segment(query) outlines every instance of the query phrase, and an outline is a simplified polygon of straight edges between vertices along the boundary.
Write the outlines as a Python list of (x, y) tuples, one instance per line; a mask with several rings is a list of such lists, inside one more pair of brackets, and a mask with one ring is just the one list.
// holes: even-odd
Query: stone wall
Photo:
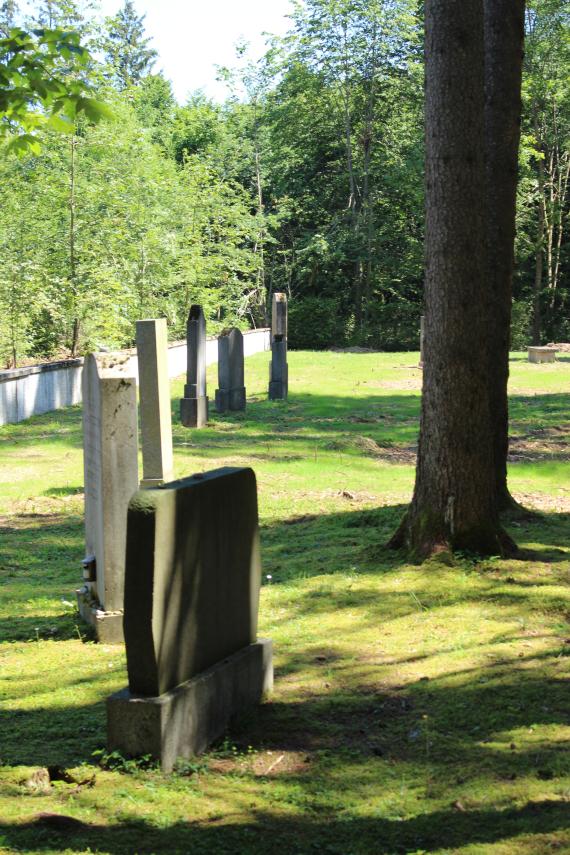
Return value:
[[(36, 365), (18, 369), (0, 371), (0, 425), (19, 422), (33, 416), (81, 403), (82, 399), (81, 382), (83, 370), (83, 358), (66, 361)], [(270, 329), (258, 329), (244, 333), (244, 356), (270, 350)], [(186, 343), (170, 345), (168, 352), (168, 369), (170, 379), (186, 373)], [(206, 359), (207, 366), (218, 361), (218, 338), (209, 338), (207, 342)], [(131, 355), (134, 371), (138, 378), (137, 355)]]

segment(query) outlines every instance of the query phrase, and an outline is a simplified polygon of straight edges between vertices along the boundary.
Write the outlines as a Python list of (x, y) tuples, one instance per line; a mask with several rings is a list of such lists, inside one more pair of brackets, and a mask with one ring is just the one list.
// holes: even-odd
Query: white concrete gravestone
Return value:
[(79, 609), (83, 618), (95, 626), (99, 641), (120, 642), (123, 638), (122, 621), (124, 590), (127, 514), (129, 501), (138, 487), (136, 378), (127, 369), (128, 357), (122, 354), (91, 354), (85, 358), (83, 378), (83, 412), (86, 556), (84, 563), (84, 585), (78, 592)]
[(143, 472), (141, 487), (153, 487), (172, 480), (173, 475), (172, 427), (171, 422), (170, 389), (168, 373), (167, 328), (166, 319), (137, 320), (136, 327), (137, 352), (138, 360)]

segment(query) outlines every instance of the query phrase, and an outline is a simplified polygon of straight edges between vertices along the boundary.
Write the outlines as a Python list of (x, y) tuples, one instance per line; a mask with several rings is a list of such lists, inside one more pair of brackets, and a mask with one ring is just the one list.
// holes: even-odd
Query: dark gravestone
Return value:
[(187, 325), (187, 380), (184, 390), (184, 396), (180, 402), (180, 413), (182, 425), (189, 427), (202, 427), (206, 424), (208, 417), (208, 399), (206, 395), (206, 327), (205, 318), (201, 306), (193, 305), (190, 310)]
[(283, 293), (274, 293), (272, 307), (272, 356), (270, 369), (269, 400), (286, 399), (288, 394), (287, 336), (287, 296)]
[(271, 641), (256, 641), (261, 570), (259, 548), (256, 481), (252, 469), (226, 468), (135, 494), (129, 507), (127, 542), (124, 627), (129, 687), (108, 700), (108, 747), (131, 755), (150, 754), (160, 759), (163, 769), (171, 769), (177, 757), (197, 754), (223, 733), (231, 717), (245, 707), (258, 702), (272, 684)]
[(244, 384), (244, 354), (243, 335), (238, 329), (234, 328), (223, 334), (218, 338), (218, 379), (219, 387), (216, 391), (215, 403), (217, 412), (222, 413), (228, 410), (239, 411), (245, 410), (246, 404), (246, 392)]

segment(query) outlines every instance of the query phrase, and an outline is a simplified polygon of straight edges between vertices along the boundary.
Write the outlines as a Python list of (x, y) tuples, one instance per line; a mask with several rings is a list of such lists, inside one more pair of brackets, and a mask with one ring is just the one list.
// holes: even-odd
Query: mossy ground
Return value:
[[(228, 464), (253, 466), (258, 476), (264, 568), (259, 634), (275, 640), (276, 689), (266, 704), (234, 724), (223, 744), (168, 776), (115, 758), (116, 769), (101, 768), (93, 755), (105, 742), (104, 698), (127, 683), (122, 648), (92, 644), (72, 605), (82, 556), (82, 467), (80, 410), (75, 408), (0, 429), (1, 496), (0, 617), (0, 852), (139, 853), (336, 853), (342, 855), (389, 853), (485, 853), (517, 855), (570, 851), (570, 702), (568, 693), (570, 529), (570, 360), (551, 366), (528, 365), (521, 355), (513, 355), (511, 387), (513, 451), (509, 482), (516, 497), (540, 512), (510, 521), (509, 530), (524, 551), (519, 560), (459, 558), (452, 567), (433, 562), (417, 567), (384, 547), (412, 493), (421, 378), (415, 354), (290, 353), (290, 402), (266, 401), (267, 354), (247, 360), (247, 416), (213, 416), (207, 429), (193, 433), (175, 422), (182, 382), (173, 384), (175, 459), (177, 476)], [(53, 781), (47, 789), (36, 772), (50, 765)]]

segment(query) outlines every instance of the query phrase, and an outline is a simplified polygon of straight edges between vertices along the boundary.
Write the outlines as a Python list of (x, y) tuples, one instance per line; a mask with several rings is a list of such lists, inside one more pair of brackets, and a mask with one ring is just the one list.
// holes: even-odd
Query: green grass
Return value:
[[(570, 731), (568, 677), (570, 646), (568, 583), (570, 564), (570, 360), (538, 367), (513, 354), (511, 390), (513, 457), (509, 474), (514, 495), (539, 512), (510, 521), (509, 529), (523, 550), (519, 559), (477, 561), (466, 555), (451, 567), (429, 562), (418, 568), (384, 547), (412, 493), (421, 377), (416, 354), (291, 353), (289, 403), (266, 401), (267, 353), (247, 360), (247, 416), (213, 416), (203, 431), (184, 430), (175, 419), (183, 383), (173, 383), (175, 463), (177, 477), (223, 465), (252, 465), (258, 477), (264, 570), (259, 633), (274, 639), (276, 672), (275, 693), (257, 710), (235, 722), (223, 743), (170, 776), (118, 758), (100, 766), (94, 752), (105, 747), (105, 697), (127, 684), (123, 649), (93, 644), (75, 616), (73, 601), (83, 555), (81, 415), (79, 407), (0, 428), (0, 852), (137, 853), (257, 853), (367, 855), (386, 853), (483, 853), (523, 855), (570, 851)], [(34, 783), (34, 772), (49, 766), (55, 779), (47, 791)]]

